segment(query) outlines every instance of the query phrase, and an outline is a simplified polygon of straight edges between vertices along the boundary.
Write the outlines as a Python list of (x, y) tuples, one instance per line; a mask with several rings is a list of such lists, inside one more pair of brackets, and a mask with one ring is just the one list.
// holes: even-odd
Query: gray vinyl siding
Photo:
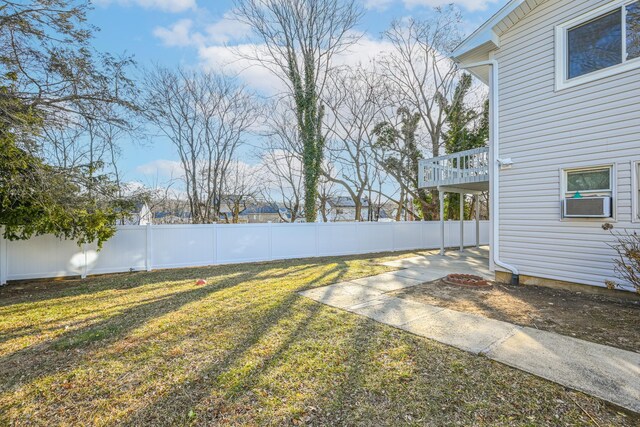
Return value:
[(500, 255), (503, 260), (518, 267), (521, 274), (600, 286), (614, 278), (612, 258), (616, 255), (608, 245), (613, 241), (609, 233), (601, 228), (603, 220), (561, 220), (561, 170), (567, 168), (614, 164), (614, 225), (616, 230), (640, 230), (640, 223), (632, 221), (632, 162), (640, 160), (640, 68), (555, 92), (555, 26), (607, 2), (590, 0), (550, 0), (536, 8), (501, 36), (500, 46), (494, 57), (500, 63), (500, 109), (499, 113), (500, 157), (513, 159), (513, 169), (500, 171)]

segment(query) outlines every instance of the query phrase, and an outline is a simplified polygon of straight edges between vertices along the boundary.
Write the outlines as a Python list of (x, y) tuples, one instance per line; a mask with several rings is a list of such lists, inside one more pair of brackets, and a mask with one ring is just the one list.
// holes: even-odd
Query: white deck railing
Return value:
[(422, 188), (435, 188), (440, 186), (466, 184), (480, 182), (485, 182), (489, 180), (489, 151), (488, 147), (478, 148), (428, 159), (420, 160), (419, 165), (419, 186)]

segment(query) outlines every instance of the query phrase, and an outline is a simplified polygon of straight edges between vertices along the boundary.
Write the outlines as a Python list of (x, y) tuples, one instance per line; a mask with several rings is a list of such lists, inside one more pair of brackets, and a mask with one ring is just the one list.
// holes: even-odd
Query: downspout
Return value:
[(491, 210), (490, 214), (492, 223), (493, 245), (491, 249), (493, 256), (493, 263), (507, 270), (511, 271), (512, 275), (511, 283), (516, 285), (519, 284), (519, 272), (516, 267), (500, 260), (499, 219), (499, 165), (498, 163), (499, 155), (499, 66), (496, 60), (492, 59), (469, 64), (464, 66), (465, 69), (483, 66), (490, 66), (492, 71), (490, 85), (490, 132), (491, 136), (490, 151), (490, 161), (492, 170), (491, 179), (492, 188), (490, 189), (492, 197)]

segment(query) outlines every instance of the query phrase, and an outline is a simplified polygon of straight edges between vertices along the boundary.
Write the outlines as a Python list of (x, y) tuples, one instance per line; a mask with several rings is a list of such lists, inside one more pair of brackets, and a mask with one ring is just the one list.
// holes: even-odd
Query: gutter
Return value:
[(464, 65), (465, 69), (483, 66), (491, 66), (490, 93), (490, 161), (492, 169), (491, 184), (491, 219), (493, 243), (491, 249), (493, 256), (493, 261), (496, 265), (512, 272), (512, 277), (511, 284), (519, 285), (519, 272), (516, 267), (500, 260), (499, 219), (499, 122), (499, 79), (499, 66), (496, 60), (492, 59)]

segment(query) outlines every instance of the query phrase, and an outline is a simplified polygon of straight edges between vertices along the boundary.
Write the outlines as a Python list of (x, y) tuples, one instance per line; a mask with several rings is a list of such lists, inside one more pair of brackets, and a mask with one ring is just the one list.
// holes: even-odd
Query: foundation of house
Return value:
[[(640, 299), (640, 295), (636, 293), (627, 291), (594, 286), (570, 282), (524, 275), (520, 274), (519, 279), (521, 285), (525, 285), (541, 286), (558, 289), (595, 294), (605, 295), (622, 298), (636, 300)], [(512, 274), (507, 272), (495, 271), (495, 281), (501, 283), (511, 283), (511, 278)]]

